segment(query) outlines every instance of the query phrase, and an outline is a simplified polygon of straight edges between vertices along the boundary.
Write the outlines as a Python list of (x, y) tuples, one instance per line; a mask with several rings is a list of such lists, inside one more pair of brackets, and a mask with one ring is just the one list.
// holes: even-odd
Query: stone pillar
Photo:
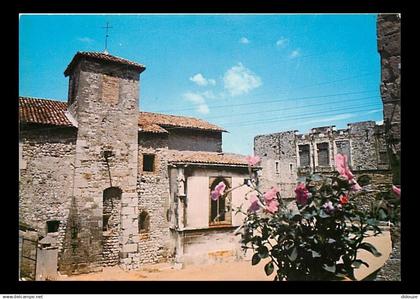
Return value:
[(177, 204), (178, 210), (177, 214), (178, 216), (178, 229), (182, 230), (185, 226), (185, 214), (185, 203), (186, 197), (185, 188), (185, 184), (184, 167), (180, 166), (177, 169), (178, 173), (177, 174), (177, 192), (178, 206)]

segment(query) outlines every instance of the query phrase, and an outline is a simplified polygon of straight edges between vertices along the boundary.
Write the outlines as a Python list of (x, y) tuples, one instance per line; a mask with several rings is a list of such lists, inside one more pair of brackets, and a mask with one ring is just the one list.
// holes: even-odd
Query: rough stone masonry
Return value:
[[(379, 14), (377, 20), (377, 38), (378, 48), (381, 58), (381, 93), (383, 105), (385, 130), (388, 147), (388, 152), (393, 175), (393, 183), (400, 186), (400, 175), (401, 141), (400, 137), (401, 127), (401, 99), (400, 90), (401, 76), (400, 72), (401, 66), (401, 14)], [(401, 280), (400, 241), (400, 223), (391, 229), (391, 236), (393, 244), (393, 250), (390, 258), (383, 268), (379, 271), (377, 280)]]

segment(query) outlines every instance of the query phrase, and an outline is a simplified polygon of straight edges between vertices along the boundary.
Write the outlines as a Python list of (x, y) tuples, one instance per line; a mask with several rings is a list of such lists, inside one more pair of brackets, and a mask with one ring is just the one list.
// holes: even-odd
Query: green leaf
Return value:
[(267, 258), (269, 254), (267, 247), (263, 246), (260, 246), (257, 250), (260, 257), (261, 258)]
[(353, 261), (352, 266), (357, 269), (363, 264), (364, 265), (367, 267), (369, 267), (369, 264), (359, 259), (355, 259), (357, 260)]
[(334, 273), (335, 273), (336, 269), (336, 266), (335, 265), (329, 266), (326, 264), (324, 264), (323, 266), (323, 270), (324, 269), (329, 272)]
[(327, 218), (331, 216), (325, 212), (325, 211), (321, 209), (319, 215), (321, 218)]
[(378, 257), (382, 255), (372, 244), (365, 242), (361, 244), (360, 244), (359, 248), (362, 249), (366, 250), (373, 254), (376, 257)]
[(270, 262), (265, 265), (264, 269), (267, 276), (271, 275), (272, 274), (274, 270), (274, 266), (271, 260)]
[(260, 261), (261, 259), (258, 253), (255, 253), (252, 258), (252, 265), (257, 265)]
[(296, 260), (297, 256), (297, 249), (298, 248), (294, 247), (290, 255), (288, 256), (290, 261), (292, 261), (292, 262)]

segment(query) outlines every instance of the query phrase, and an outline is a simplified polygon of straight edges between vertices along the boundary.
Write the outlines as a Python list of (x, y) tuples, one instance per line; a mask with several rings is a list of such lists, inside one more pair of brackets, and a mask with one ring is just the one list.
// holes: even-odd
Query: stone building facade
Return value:
[(264, 190), (273, 186), (278, 188), (283, 198), (295, 198), (294, 192), (298, 179), (312, 173), (328, 173), (335, 170), (334, 156), (338, 153), (346, 154), (349, 158), (349, 164), (356, 176), (369, 173), (379, 185), (387, 185), (391, 184), (388, 158), (383, 125), (378, 125), (373, 121), (349, 123), (347, 129), (338, 129), (334, 126), (313, 128), (310, 133), (300, 134), (296, 131), (290, 131), (256, 136), (254, 140), (254, 153), (261, 157), (261, 172), (260, 185)]
[(20, 221), (36, 230), (40, 237), (50, 236), (56, 239), (58, 250), (58, 270), (67, 274), (97, 271), (105, 266), (120, 265), (125, 269), (133, 269), (147, 263), (174, 261), (184, 264), (240, 257), (240, 245), (231, 232), (240, 224), (241, 217), (232, 213), (231, 206), (243, 204), (248, 187), (243, 186), (232, 192), (226, 202), (213, 202), (210, 198), (210, 190), (215, 182), (225, 181), (231, 187), (241, 186), (248, 175), (248, 166), (243, 156), (222, 153), (222, 128), (196, 118), (159, 114), (139, 111), (139, 88), (140, 74), (146, 69), (143, 65), (104, 53), (78, 51), (63, 74), (69, 77), (69, 90), (67, 103), (53, 100), (19, 97), (20, 127), (19, 152), (20, 192), (19, 197)]

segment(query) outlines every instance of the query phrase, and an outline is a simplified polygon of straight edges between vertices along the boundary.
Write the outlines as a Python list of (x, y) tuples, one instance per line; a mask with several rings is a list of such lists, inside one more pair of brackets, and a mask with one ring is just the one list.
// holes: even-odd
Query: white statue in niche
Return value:
[(179, 197), (183, 197), (186, 196), (185, 191), (185, 183), (184, 168), (180, 167), (181, 168), (178, 168), (177, 182), (178, 186), (178, 195)]

